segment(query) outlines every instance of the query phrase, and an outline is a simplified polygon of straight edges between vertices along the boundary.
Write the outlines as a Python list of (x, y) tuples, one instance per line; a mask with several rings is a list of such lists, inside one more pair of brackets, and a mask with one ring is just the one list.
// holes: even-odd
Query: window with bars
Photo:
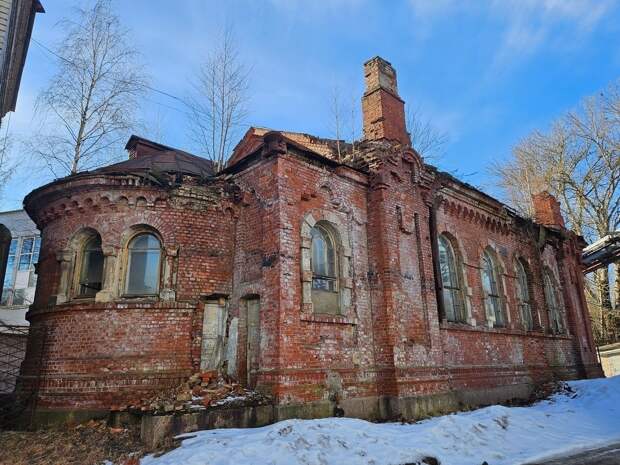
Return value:
[(452, 322), (466, 322), (466, 314), (460, 275), (461, 272), (459, 264), (450, 240), (442, 234), (438, 237), (439, 263), (441, 278), (443, 302), (446, 319)]
[(487, 315), (494, 317), (494, 327), (505, 327), (505, 319), (502, 306), (500, 280), (497, 263), (495, 257), (488, 250), (484, 252), (482, 262), (482, 281), (484, 293), (485, 304)]
[(528, 275), (524, 264), (521, 259), (517, 259), (515, 263), (516, 272), (517, 298), (518, 305), (524, 329), (529, 330), (533, 330), (533, 320), (530, 295)]

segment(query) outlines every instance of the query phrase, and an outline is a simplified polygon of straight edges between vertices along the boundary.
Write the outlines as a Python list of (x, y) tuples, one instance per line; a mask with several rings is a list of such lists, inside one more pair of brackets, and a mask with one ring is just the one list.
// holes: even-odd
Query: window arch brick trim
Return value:
[[(487, 326), (491, 328), (497, 327), (504, 328), (510, 328), (512, 324), (511, 315), (508, 306), (506, 290), (507, 289), (505, 277), (507, 268), (505, 263), (497, 249), (493, 244), (490, 243), (479, 249), (480, 277), (480, 287), (483, 309)], [(499, 298), (499, 310), (504, 320), (501, 325), (496, 325), (496, 315), (491, 313), (486, 290), (484, 288), (484, 280), (485, 256), (488, 256), (491, 260), (496, 281), (497, 291), (497, 295)]]
[[(163, 235), (152, 225), (144, 223), (139, 223), (126, 228), (120, 236), (112, 237), (103, 236), (101, 247), (104, 258), (102, 282), (102, 289), (94, 295), (95, 302), (109, 302), (126, 297), (125, 292), (128, 252), (128, 245), (133, 238), (141, 234), (148, 233), (152, 234), (159, 240), (161, 247), (159, 285), (158, 295), (149, 297), (167, 301), (174, 301), (176, 297), (175, 287), (178, 264), (178, 246), (167, 246)], [(65, 249), (59, 250), (56, 254), (56, 258), (59, 263), (60, 275), (57, 290), (53, 304), (62, 304), (74, 298), (79, 284), (79, 279), (81, 259), (81, 250), (88, 239), (96, 235), (101, 236), (96, 229), (90, 226), (81, 225), (68, 242)]]
[(79, 296), (79, 283), (82, 265), (84, 247), (88, 241), (96, 237), (102, 238), (99, 231), (92, 226), (81, 224), (76, 229), (66, 244), (64, 249), (57, 251), (56, 256), (60, 273), (59, 280), (57, 284), (57, 291), (54, 297), (54, 304), (62, 304)]
[[(560, 283), (554, 271), (549, 266), (543, 266), (543, 282), (545, 303), (549, 325), (549, 332), (556, 334), (567, 334), (566, 310), (563, 297)], [(554, 325), (554, 319), (559, 320)]]
[(335, 318), (342, 317), (353, 321), (352, 291), (353, 285), (351, 263), (352, 255), (349, 232), (344, 219), (334, 212), (323, 210), (313, 210), (304, 216), (301, 226), (301, 275), (302, 297), (301, 306), (302, 318), (314, 314), (312, 299), (312, 279), (313, 275), (311, 265), (312, 243), (312, 236), (311, 232), (315, 225), (320, 222), (332, 228), (336, 234), (338, 260), (337, 258), (338, 272), (339, 306), (339, 313)]
[[(537, 282), (533, 271), (535, 268), (527, 257), (516, 251), (513, 255), (513, 263), (514, 271), (513, 286), (514, 298), (517, 306), (519, 322), (523, 329), (527, 331), (540, 331), (542, 327), (541, 316), (539, 310), (538, 302), (536, 296), (536, 289)], [(531, 327), (527, 329), (521, 310), (520, 306), (523, 300), (520, 291), (528, 293), (523, 297), (527, 297), (529, 305), (529, 309), (531, 318)], [(519, 278), (518, 266), (521, 266), (526, 278), (527, 285), (527, 289), (522, 290)]]
[[(569, 317), (564, 294), (565, 286), (560, 271), (557, 252), (551, 245), (546, 244), (541, 255), (541, 260), (540, 277), (543, 288), (543, 306), (540, 313), (546, 313), (547, 328), (547, 332), (566, 336), (571, 334), (568, 322)], [(549, 305), (544, 290), (545, 273), (548, 273), (554, 286), (559, 314), (559, 318), (562, 325), (562, 329), (559, 333), (553, 332)]]
[(129, 246), (132, 239), (142, 234), (152, 234), (159, 240), (161, 248), (160, 260), (159, 289), (158, 293), (156, 297), (162, 300), (175, 300), (176, 296), (174, 289), (174, 270), (176, 266), (176, 261), (178, 253), (178, 247), (166, 247), (166, 243), (165, 239), (158, 229), (151, 225), (142, 223), (133, 225), (128, 228), (122, 233), (116, 261), (114, 285), (110, 290), (110, 294), (117, 297), (126, 296), (125, 292), (126, 286)]
[[(456, 236), (456, 234), (451, 231), (446, 229), (437, 235), (438, 240), (442, 237), (448, 241), (454, 254), (456, 270), (460, 286), (460, 290), (464, 307), (465, 321), (461, 322), (472, 326), (476, 326), (476, 320), (473, 316), (471, 299), (473, 294), (473, 291), (469, 284), (467, 269), (468, 265), (465, 261), (465, 255), (460, 243)], [(442, 286), (441, 279), (441, 275), (439, 279), (441, 283), (437, 283)]]

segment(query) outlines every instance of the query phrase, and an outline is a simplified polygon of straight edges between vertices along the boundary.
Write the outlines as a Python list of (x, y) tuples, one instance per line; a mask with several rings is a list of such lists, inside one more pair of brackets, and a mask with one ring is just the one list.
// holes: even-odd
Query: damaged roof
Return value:
[(213, 177), (216, 173), (213, 162), (202, 157), (197, 156), (184, 151), (163, 145), (138, 136), (132, 135), (125, 147), (131, 156), (128, 160), (103, 167), (90, 172), (100, 174), (124, 174), (146, 172), (154, 172), (173, 173), (204, 177)]
[[(292, 145), (328, 162), (341, 164), (366, 173), (377, 160), (374, 154), (365, 150), (363, 141), (358, 142), (354, 145), (341, 140), (340, 145), (341, 156), (339, 161), (338, 154), (338, 140), (322, 138), (304, 133), (287, 131), (274, 130), (262, 127), (250, 127), (236, 146), (226, 165), (227, 170), (236, 165), (263, 146), (265, 135), (271, 133), (279, 133), (287, 143)], [(458, 178), (452, 174), (441, 170), (434, 166), (424, 163), (424, 165), (446, 181), (454, 183), (479, 194), (488, 201), (505, 208), (511, 215), (522, 217), (513, 208), (477, 187)], [(353, 155), (353, 147), (359, 149)]]
[(342, 140), (338, 141), (334, 139), (321, 138), (309, 134), (297, 132), (276, 130), (262, 127), (250, 127), (239, 142), (235, 147), (231, 156), (227, 163), (227, 167), (231, 167), (247, 156), (255, 152), (262, 144), (264, 135), (271, 132), (276, 132), (280, 134), (287, 140), (295, 144), (300, 148), (333, 161), (338, 161), (338, 145), (343, 156), (349, 150), (351, 145)]

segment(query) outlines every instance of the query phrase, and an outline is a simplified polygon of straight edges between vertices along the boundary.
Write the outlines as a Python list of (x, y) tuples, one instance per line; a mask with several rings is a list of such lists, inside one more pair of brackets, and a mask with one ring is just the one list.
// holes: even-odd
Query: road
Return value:
[(580, 452), (569, 456), (555, 457), (546, 461), (529, 462), (522, 465), (620, 465), (620, 443), (616, 443), (607, 446)]

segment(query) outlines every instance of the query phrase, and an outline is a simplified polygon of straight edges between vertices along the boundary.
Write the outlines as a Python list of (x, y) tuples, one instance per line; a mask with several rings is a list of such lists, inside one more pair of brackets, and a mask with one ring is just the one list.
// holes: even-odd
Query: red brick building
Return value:
[(340, 160), (334, 142), (298, 133), (251, 128), (238, 144), (227, 167), (217, 174), (207, 160), (133, 136), (128, 143), (129, 161), (60, 179), (33, 191), (25, 199), (25, 208), (43, 233), (36, 298), (27, 316), (32, 326), (47, 333), (43, 349), (40, 340), (31, 340), (22, 374), (24, 390), (37, 383), (40, 410), (104, 411), (142, 397), (147, 393), (175, 384), (200, 369), (221, 368), (248, 385), (271, 393), (277, 402), (277, 417), (329, 415), (338, 403), (347, 415), (374, 418), (407, 417), (527, 395), (534, 383), (554, 377), (567, 378), (600, 376), (584, 299), (580, 257), (583, 240), (564, 227), (557, 202), (546, 193), (536, 197), (537, 223), (521, 217), (495, 199), (425, 163), (410, 145), (393, 67), (379, 57), (364, 64), (366, 90), (362, 99), (364, 137), (354, 146), (342, 143)]

